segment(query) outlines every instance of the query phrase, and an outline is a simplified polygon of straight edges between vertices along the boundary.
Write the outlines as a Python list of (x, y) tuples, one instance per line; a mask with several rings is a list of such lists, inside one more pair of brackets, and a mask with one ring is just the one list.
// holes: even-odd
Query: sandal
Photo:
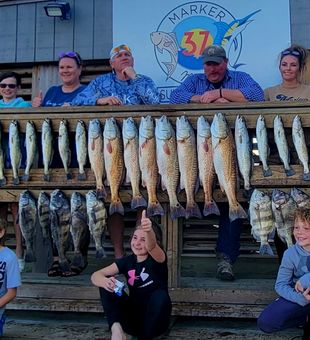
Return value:
[(86, 262), (84, 266), (76, 266), (72, 265), (71, 267), (71, 271), (77, 275), (81, 274), (83, 270), (87, 267), (88, 263)]
[(57, 260), (53, 262), (51, 266), (48, 270), (47, 276), (52, 277), (61, 276), (62, 272), (60, 271), (59, 264), (59, 260), (58, 262)]
[(70, 271), (62, 271), (60, 275), (62, 277), (68, 277), (77, 276), (78, 274), (79, 273), (75, 273), (73, 270), (68, 270)]

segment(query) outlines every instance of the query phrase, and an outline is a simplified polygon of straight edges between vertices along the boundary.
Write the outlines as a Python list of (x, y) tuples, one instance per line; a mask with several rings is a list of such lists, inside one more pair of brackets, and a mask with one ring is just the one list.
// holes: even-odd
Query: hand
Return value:
[(295, 285), (295, 290), (298, 292), (303, 293), (304, 291), (304, 290), (300, 282), (301, 281), (297, 281)]
[(108, 291), (113, 293), (114, 291), (116, 279), (113, 277), (104, 277), (103, 280), (102, 287)]
[(310, 296), (309, 291), (310, 293), (310, 287), (306, 288), (307, 289), (303, 292), (303, 296), (307, 299), (306, 300), (310, 301)]
[(152, 222), (146, 215), (146, 210), (143, 210), (142, 213), (140, 225), (141, 225), (141, 229), (146, 232), (148, 232), (153, 231), (152, 226)]
[(32, 101), (32, 107), (40, 107), (42, 104), (43, 98), (43, 94), (41, 90), (40, 90), (38, 94), (36, 94), (38, 95), (34, 97)]
[(202, 96), (201, 94), (200, 102), (203, 103), (211, 103), (220, 98), (219, 90), (209, 90), (211, 91), (206, 91)]
[(108, 96), (110, 97), (106, 97), (97, 99), (96, 104), (97, 105), (121, 105), (123, 104), (121, 100), (117, 97), (113, 96)]
[(126, 76), (131, 79), (132, 79), (132, 80), (136, 78), (137, 75), (133, 67), (131, 66), (127, 66), (129, 67), (124, 68), (122, 72), (124, 76)]
[(224, 103), (231, 102), (225, 98), (222, 97), (217, 99), (213, 102), (216, 103)]

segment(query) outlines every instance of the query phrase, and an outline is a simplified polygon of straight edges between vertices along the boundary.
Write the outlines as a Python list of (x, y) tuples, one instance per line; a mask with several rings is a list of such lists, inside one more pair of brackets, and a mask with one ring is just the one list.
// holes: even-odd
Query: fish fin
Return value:
[(6, 179), (4, 176), (1, 180), (0, 178), (0, 187), (4, 186), (5, 184), (6, 186)]
[(167, 143), (164, 143), (163, 148), (163, 150), (165, 154), (170, 155), (171, 154), (169, 146)]
[(105, 258), (107, 256), (103, 248), (104, 247), (100, 247), (102, 248), (96, 249), (96, 258)]
[(72, 174), (68, 172), (67, 174), (66, 172), (66, 179), (68, 180), (72, 180)]
[(147, 207), (147, 202), (144, 197), (140, 194), (137, 196), (132, 198), (131, 203), (131, 209), (135, 209), (139, 207)]
[(176, 206), (170, 206), (170, 211), (171, 219), (174, 220), (181, 217), (185, 217), (186, 216), (186, 212), (182, 205), (179, 203), (178, 202)]
[(28, 175), (30, 174), (25, 174), (22, 176), (22, 180), (27, 182), (28, 181), (29, 181), (30, 176)]
[(124, 208), (121, 201), (119, 200), (115, 202), (111, 202), (110, 205), (109, 210), (109, 214), (110, 216), (115, 213), (117, 213), (121, 215), (124, 215)]
[(191, 217), (196, 217), (200, 219), (202, 218), (202, 216), (199, 208), (195, 201), (193, 203), (189, 205), (188, 203), (186, 206), (186, 219), (190, 218)]
[(160, 215), (164, 215), (164, 211), (163, 208), (159, 202), (157, 200), (157, 202), (149, 204), (147, 210), (147, 216), (152, 217), (150, 216)]
[(268, 169), (264, 170), (263, 168), (263, 175), (264, 177), (268, 177), (272, 176), (272, 172), (270, 168), (268, 166)]
[(35, 262), (36, 260), (35, 256), (33, 252), (33, 250), (28, 248), (29, 249), (26, 249), (25, 257), (25, 261), (26, 263)]
[(295, 175), (295, 173), (294, 169), (290, 168), (289, 169), (285, 169), (286, 176), (290, 177), (291, 176)]
[(229, 218), (231, 222), (232, 222), (237, 219), (248, 219), (248, 215), (247, 214), (239, 203), (236, 203), (238, 204), (234, 207), (229, 206)]
[(96, 195), (97, 199), (101, 199), (106, 200), (107, 196), (107, 193), (104, 187), (101, 189), (96, 189)]
[(267, 255), (274, 256), (274, 255), (273, 251), (271, 247), (268, 243), (266, 244), (262, 244), (260, 245), (259, 254), (262, 255)]
[[(310, 181), (310, 172), (308, 173), (304, 173), (302, 177), (304, 179), (302, 180), (309, 181)], [(0, 181), (0, 185), (1, 187), (1, 183)]]
[(13, 184), (15, 185), (19, 185), (20, 182), (19, 177), (14, 177), (13, 180)]
[(112, 152), (112, 145), (110, 141), (109, 141), (106, 146), (106, 149), (109, 154), (113, 153)]
[(206, 216), (213, 214), (220, 216), (220, 212), (216, 203), (213, 199), (212, 201), (208, 202), (205, 203), (203, 211), (203, 215)]
[(81, 181), (85, 181), (87, 179), (85, 171), (84, 173), (79, 173), (78, 176), (78, 180)]
[(44, 174), (43, 179), (45, 181), (49, 182), (50, 180), (50, 175), (48, 174)]

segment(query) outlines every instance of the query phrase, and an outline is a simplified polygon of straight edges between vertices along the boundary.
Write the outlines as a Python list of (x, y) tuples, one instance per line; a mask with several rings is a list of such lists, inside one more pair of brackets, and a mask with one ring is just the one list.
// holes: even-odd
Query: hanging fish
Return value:
[(20, 143), (19, 128), (18, 123), (16, 120), (12, 120), (9, 127), (9, 144), (10, 158), (13, 174), (13, 183), (14, 185), (18, 185), (20, 183), (18, 173), (19, 168), (20, 168), (22, 156), (21, 152)]
[(72, 178), (72, 176), (69, 170), (69, 166), (71, 162), (71, 152), (69, 142), (68, 121), (64, 119), (63, 118), (60, 122), (59, 129), (58, 146), (59, 152), (64, 168), (66, 175), (67, 180), (73, 179)]
[(6, 183), (6, 179), (4, 175), (4, 155), (2, 147), (2, 127), (0, 124), (0, 187), (4, 186)]
[(272, 172), (268, 164), (268, 157), (270, 153), (270, 149), (268, 143), (267, 130), (265, 122), (265, 119), (263, 115), (260, 115), (257, 120), (256, 125), (256, 136), (258, 149), (259, 157), (262, 163), (263, 171), (263, 176), (266, 177), (272, 176)]
[(86, 128), (85, 124), (82, 120), (78, 120), (76, 128), (75, 137), (75, 142), (77, 159), (79, 167), (78, 180), (86, 180), (85, 166), (87, 158), (87, 143)]
[(41, 191), (38, 197), (38, 214), (39, 222), (41, 227), (43, 239), (46, 242), (50, 240), (50, 236), (51, 232), (50, 227), (51, 223), (50, 218), (50, 207), (49, 209), (50, 204), (50, 200), (49, 196), (46, 192), (42, 191)]
[(29, 179), (30, 168), (33, 166), (34, 162), (37, 162), (38, 158), (37, 138), (35, 125), (33, 121), (28, 121), (26, 124), (26, 134), (25, 138), (26, 152), (27, 157), (26, 158), (26, 166), (23, 178), (24, 181), (28, 181)]
[(44, 175), (43, 177), (44, 181), (50, 181), (49, 168), (52, 162), (54, 150), (53, 152), (53, 134), (52, 129), (51, 122), (49, 118), (47, 118), (43, 121), (42, 128), (42, 132), (41, 139), (42, 149), (43, 161), (44, 171)]
[(291, 195), (299, 208), (301, 208), (310, 209), (310, 196), (300, 189), (296, 188), (292, 188), (291, 191)]

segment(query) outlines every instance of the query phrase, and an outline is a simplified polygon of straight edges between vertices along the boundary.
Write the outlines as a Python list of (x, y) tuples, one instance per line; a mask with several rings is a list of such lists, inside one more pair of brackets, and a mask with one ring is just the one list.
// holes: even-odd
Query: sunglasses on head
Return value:
[(123, 50), (127, 51), (131, 53), (131, 52), (130, 48), (126, 45), (121, 45), (119, 46), (114, 48), (112, 51), (113, 55), (114, 53), (118, 53)]
[(299, 51), (295, 50), (286, 50), (281, 53), (282, 56), (291, 55), (298, 57), (300, 57), (300, 55), (301, 55)]
[(4, 89), (4, 88), (8, 87), (10, 89), (14, 89), (18, 86), (16, 84), (12, 84), (0, 83), (0, 88)]
[(59, 56), (59, 60), (61, 60), (61, 59), (66, 57), (75, 59), (78, 65), (81, 65), (82, 63), (82, 61), (78, 53), (74, 52), (61, 52)]

